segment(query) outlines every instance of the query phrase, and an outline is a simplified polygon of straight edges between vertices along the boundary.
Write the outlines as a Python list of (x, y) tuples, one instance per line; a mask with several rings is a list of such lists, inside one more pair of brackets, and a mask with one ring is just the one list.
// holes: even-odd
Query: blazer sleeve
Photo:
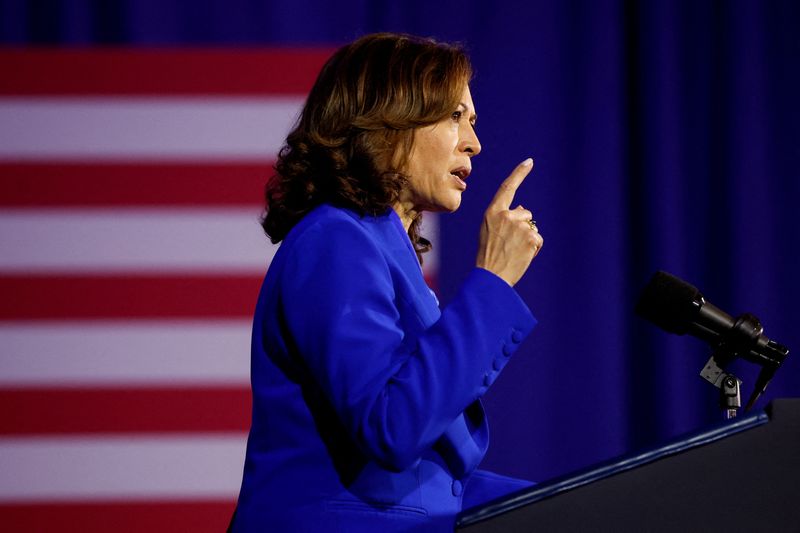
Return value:
[(475, 268), (470, 274), (454, 301), (443, 310), (438, 321), (413, 339), (407, 339), (399, 324), (400, 317), (396, 299), (404, 297), (395, 293), (389, 267), (377, 242), (354, 221), (336, 221), (332, 224), (307, 227), (290, 249), (280, 291), (285, 323), (303, 363), (338, 414), (347, 431), (364, 453), (389, 470), (401, 471), (409, 467), (440, 437), (450, 423), (470, 404), (481, 396), (536, 321), (515, 291), (493, 273)]

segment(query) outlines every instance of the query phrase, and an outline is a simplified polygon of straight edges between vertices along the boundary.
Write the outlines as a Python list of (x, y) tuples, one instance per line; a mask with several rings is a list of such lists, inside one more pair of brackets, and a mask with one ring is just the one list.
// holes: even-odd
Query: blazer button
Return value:
[(519, 343), (523, 340), (523, 336), (521, 332), (517, 330), (513, 330), (512, 333), (512, 339), (514, 343)]
[(501, 359), (499, 358), (495, 358), (493, 361), (493, 368), (495, 371), (499, 371), (502, 367)]
[(506, 357), (510, 357), (512, 355), (513, 351), (512, 347), (508, 344), (504, 344), (502, 349), (503, 353)]
[(484, 381), (483, 382), (485, 387), (489, 387), (491, 385), (492, 381), (491, 375), (487, 373), (484, 377)]
[(463, 490), (463, 486), (460, 480), (454, 480), (452, 483), (452, 492), (453, 496), (457, 497), (461, 496)]

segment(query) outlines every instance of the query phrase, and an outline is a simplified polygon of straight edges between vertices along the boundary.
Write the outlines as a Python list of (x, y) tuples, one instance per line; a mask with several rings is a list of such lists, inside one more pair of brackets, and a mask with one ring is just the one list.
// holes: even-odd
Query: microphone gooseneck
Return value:
[(747, 404), (746, 409), (752, 407), (788, 354), (789, 349), (763, 335), (763, 327), (757, 318), (750, 314), (743, 314), (735, 318), (708, 302), (696, 287), (666, 272), (660, 271), (655, 273), (643, 290), (636, 306), (636, 313), (668, 332), (680, 335), (689, 334), (707, 342), (714, 350), (713, 360), (721, 370), (734, 359), (741, 358), (761, 366), (762, 370), (757, 380), (755, 389)]

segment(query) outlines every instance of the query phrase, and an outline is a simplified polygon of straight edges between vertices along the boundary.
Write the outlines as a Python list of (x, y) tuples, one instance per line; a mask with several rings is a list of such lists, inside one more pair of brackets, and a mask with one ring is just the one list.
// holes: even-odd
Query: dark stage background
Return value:
[[(665, 269), (697, 285), (709, 301), (735, 315), (747, 311), (760, 317), (769, 337), (800, 351), (796, 306), (800, 298), (798, 201), (800, 197), (800, 4), (792, 1), (732, 1), (572, 2), (537, 0), (515, 3), (414, 1), (195, 0), (191, 2), (136, 0), (120, 2), (1, 0), (0, 38), (5, 46), (77, 46), (192, 47), (335, 46), (372, 31), (401, 31), (466, 43), (477, 71), (472, 90), (480, 116), (478, 132), (483, 146), (460, 211), (441, 218), (439, 288), (445, 304), (473, 264), (481, 215), (498, 184), (518, 161), (533, 156), (536, 166), (516, 199), (534, 212), (547, 244), (518, 289), (541, 323), (487, 396), (493, 443), (484, 467), (540, 481), (717, 421), (716, 391), (697, 376), (709, 352), (698, 340), (668, 336), (632, 314), (639, 290), (656, 269)], [(775, 397), (800, 396), (800, 356), (793, 352), (758, 407)], [(755, 368), (746, 363), (737, 367), (747, 396), (755, 379)]]

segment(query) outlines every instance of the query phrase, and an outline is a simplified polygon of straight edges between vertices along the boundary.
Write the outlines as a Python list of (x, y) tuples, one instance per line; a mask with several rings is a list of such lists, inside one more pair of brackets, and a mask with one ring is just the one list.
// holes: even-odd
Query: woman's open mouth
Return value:
[(462, 191), (467, 189), (467, 185), (465, 181), (470, 173), (470, 169), (464, 167), (460, 167), (450, 172), (454, 179), (457, 185)]

